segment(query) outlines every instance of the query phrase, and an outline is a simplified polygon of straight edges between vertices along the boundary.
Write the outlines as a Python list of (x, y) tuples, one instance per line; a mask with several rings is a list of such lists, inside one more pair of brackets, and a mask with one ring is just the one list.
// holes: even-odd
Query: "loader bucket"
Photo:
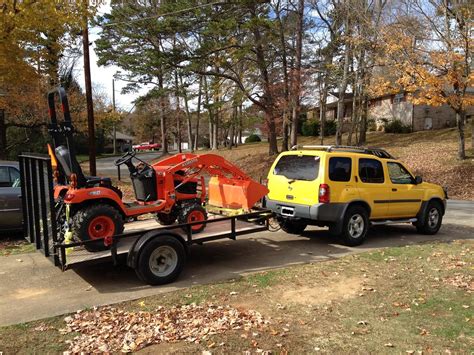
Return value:
[(253, 180), (239, 180), (222, 177), (213, 176), (210, 180), (208, 190), (209, 204), (213, 206), (225, 208), (250, 210), (262, 197), (266, 195), (269, 191), (265, 186), (260, 184)]

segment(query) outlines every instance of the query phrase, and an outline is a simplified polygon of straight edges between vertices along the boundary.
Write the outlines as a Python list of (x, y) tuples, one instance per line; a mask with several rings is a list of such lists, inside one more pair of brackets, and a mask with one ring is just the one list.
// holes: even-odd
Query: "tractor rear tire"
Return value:
[(97, 204), (88, 206), (76, 212), (72, 218), (71, 226), (74, 240), (79, 241), (84, 241), (97, 240), (96, 242), (84, 244), (84, 247), (87, 251), (94, 252), (106, 250), (109, 248), (104, 243), (104, 238), (113, 236), (122, 233), (124, 229), (124, 223), (122, 217), (115, 207), (104, 204)]
[[(198, 203), (194, 203), (190, 204), (182, 204), (178, 214), (178, 224), (184, 224), (194, 222), (207, 220), (207, 213), (205, 209)], [(205, 223), (201, 224), (198, 224), (191, 226), (192, 233), (194, 234), (202, 232), (205, 228), (206, 224)], [(187, 233), (187, 229), (186, 227), (182, 229)]]

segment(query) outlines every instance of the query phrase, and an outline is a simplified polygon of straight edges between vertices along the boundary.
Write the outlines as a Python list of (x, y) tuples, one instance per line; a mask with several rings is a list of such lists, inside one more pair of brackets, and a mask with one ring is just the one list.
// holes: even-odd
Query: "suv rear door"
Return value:
[(379, 159), (373, 158), (358, 158), (358, 181), (357, 185), (361, 199), (367, 202), (371, 208), (370, 219), (382, 219), (388, 217), (389, 213), (389, 208), (391, 193), (389, 184), (387, 184), (387, 178), (383, 164)]
[(309, 152), (299, 153), (293, 153), (281, 155), (270, 174), (268, 181), (268, 187), (270, 191), (268, 195), (270, 199), (285, 202), (307, 205), (313, 205), (318, 203), (319, 179), (320, 163), (321, 159), (319, 155)]

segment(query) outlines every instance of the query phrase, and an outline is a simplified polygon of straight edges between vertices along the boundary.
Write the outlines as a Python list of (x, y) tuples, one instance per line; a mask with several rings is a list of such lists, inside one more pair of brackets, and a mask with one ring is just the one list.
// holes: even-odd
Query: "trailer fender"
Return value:
[(147, 243), (148, 242), (153, 239), (165, 236), (176, 238), (183, 246), (187, 254), (189, 254), (188, 246), (184, 239), (180, 234), (171, 231), (161, 230), (156, 231), (150, 231), (142, 235), (141, 237), (137, 238), (130, 248), (127, 259), (127, 265), (132, 268), (136, 269), (138, 262), (138, 257), (140, 252)]

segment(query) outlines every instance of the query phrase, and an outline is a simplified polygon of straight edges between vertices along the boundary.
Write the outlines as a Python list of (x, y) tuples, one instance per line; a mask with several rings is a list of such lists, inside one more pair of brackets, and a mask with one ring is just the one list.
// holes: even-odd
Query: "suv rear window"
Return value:
[(384, 183), (384, 173), (382, 165), (380, 161), (373, 159), (359, 159), (359, 176), (362, 182), (367, 183)]
[(351, 177), (351, 164), (352, 166), (351, 158), (339, 157), (331, 157), (329, 160), (329, 179), (332, 181), (350, 181)]
[(316, 156), (304, 155), (300, 156), (294, 155), (283, 155), (279, 160), (274, 169), (273, 174), (276, 175), (280, 175), (284, 176), (288, 179), (293, 180), (303, 180), (310, 181), (314, 180), (318, 177), (320, 162), (320, 157)]

